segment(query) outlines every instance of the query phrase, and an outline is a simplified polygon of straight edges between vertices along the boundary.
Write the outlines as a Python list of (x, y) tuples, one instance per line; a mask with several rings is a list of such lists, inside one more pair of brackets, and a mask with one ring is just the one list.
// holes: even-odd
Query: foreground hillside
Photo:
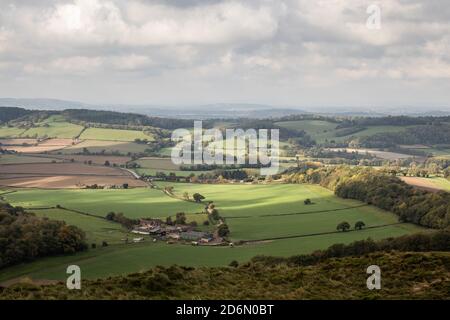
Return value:
[[(99, 280), (82, 281), (82, 290), (68, 291), (63, 283), (46, 286), (37, 286), (30, 284), (20, 284), (0, 290), (0, 299), (448, 299), (450, 290), (450, 253), (425, 252), (407, 253), (392, 252), (390, 253), (375, 253), (360, 257), (350, 257), (335, 259), (329, 259), (312, 266), (295, 266), (288, 264), (283, 260), (274, 263), (270, 260), (258, 259), (238, 267), (207, 268), (169, 267), (157, 267), (145, 272)], [(366, 286), (366, 268), (372, 264), (376, 264), (382, 269), (382, 290), (368, 290)]]

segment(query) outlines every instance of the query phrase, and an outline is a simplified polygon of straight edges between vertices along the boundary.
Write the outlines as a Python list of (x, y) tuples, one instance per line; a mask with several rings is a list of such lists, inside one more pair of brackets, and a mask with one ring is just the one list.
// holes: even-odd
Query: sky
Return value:
[(15, 0), (0, 0), (0, 97), (65, 99), (93, 103), (168, 105), (177, 106), (216, 103), (251, 103), (282, 106), (332, 106), (377, 107), (415, 106), (425, 108), (450, 107), (450, 4), (448, 0), (390, 0), (376, 1), (354, 0), (254, 0), (250, 1), (192, 0)]

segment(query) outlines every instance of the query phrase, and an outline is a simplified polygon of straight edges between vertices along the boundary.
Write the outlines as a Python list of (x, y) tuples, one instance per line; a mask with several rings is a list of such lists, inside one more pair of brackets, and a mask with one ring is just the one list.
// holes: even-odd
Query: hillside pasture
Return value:
[(367, 154), (374, 156), (381, 159), (390, 160), (405, 159), (412, 158), (416, 158), (419, 160), (423, 160), (423, 157), (419, 157), (411, 155), (400, 153), (394, 152), (384, 151), (373, 149), (366, 149), (362, 148), (360, 149), (350, 148), (330, 148), (327, 150), (338, 152), (338, 151), (350, 153), (357, 153), (362, 155)]
[(21, 135), (26, 129), (15, 127), (4, 126), (0, 126), (0, 138), (13, 138), (20, 137)]
[(115, 189), (105, 190), (93, 190), (89, 189), (81, 190), (41, 190), (37, 189), (21, 190), (10, 194), (4, 195), (6, 199), (15, 205), (22, 206), (27, 208), (40, 207), (51, 207), (59, 204), (70, 209), (74, 209), (89, 213), (103, 217), (109, 212), (122, 212), (126, 216), (130, 218), (164, 218), (172, 216), (178, 212), (194, 213), (201, 212), (205, 206), (189, 202), (183, 201), (167, 196), (160, 190), (148, 188), (138, 188), (134, 189), (120, 190)]
[(43, 217), (54, 220), (66, 222), (69, 225), (73, 225), (78, 227), (84, 231), (86, 235), (86, 239), (89, 245), (95, 242), (97, 246), (101, 246), (102, 242), (106, 241), (109, 245), (123, 243), (122, 239), (127, 237), (128, 233), (126, 229), (121, 226), (120, 224), (103, 219), (61, 209), (46, 209), (44, 210), (32, 210), (36, 216)]
[(131, 142), (137, 139), (146, 139), (149, 141), (155, 140), (153, 136), (145, 134), (143, 131), (131, 130), (108, 129), (104, 128), (87, 128), (82, 134), (79, 138), (86, 140), (99, 140), (120, 141)]
[(147, 157), (143, 157), (133, 162), (137, 163), (141, 168), (149, 169), (153, 169), (172, 170), (179, 170), (180, 166), (173, 163), (171, 159), (172, 158), (165, 158)]
[(84, 128), (79, 125), (73, 124), (58, 116), (53, 116), (39, 123), (34, 124), (34, 127), (30, 128), (24, 132), (20, 135), (21, 137), (38, 138), (48, 137), (49, 138), (57, 138), (72, 139), (77, 137), (81, 133)]
[(407, 126), (372, 126), (366, 127), (359, 131), (348, 135), (343, 135), (345, 128), (341, 129), (335, 129), (339, 124), (321, 120), (302, 120), (298, 121), (292, 121), (278, 122), (275, 124), (288, 129), (301, 131), (302, 130), (306, 131), (318, 144), (328, 141), (343, 142), (363, 137), (371, 136), (378, 133), (393, 132), (400, 132), (409, 127)]
[(127, 156), (133, 154), (139, 153), (143, 153), (149, 147), (145, 144), (139, 144), (132, 142), (109, 141), (105, 140), (86, 140), (74, 146), (70, 146), (61, 150), (57, 153), (66, 154), (84, 154), (86, 150), (89, 153), (100, 155), (104, 154), (123, 155)]

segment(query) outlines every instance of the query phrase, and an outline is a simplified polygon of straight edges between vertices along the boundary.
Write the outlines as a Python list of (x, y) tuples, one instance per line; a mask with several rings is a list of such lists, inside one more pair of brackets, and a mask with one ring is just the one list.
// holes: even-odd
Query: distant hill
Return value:
[(272, 118), (296, 114), (303, 114), (308, 112), (294, 108), (279, 108), (267, 105), (251, 104), (228, 104), (224, 103), (195, 106), (186, 106), (180, 107), (148, 105), (132, 105), (112, 104), (108, 105), (94, 104), (88, 104), (80, 102), (54, 99), (28, 99), (0, 98), (0, 106), (11, 107), (17, 107), (35, 110), (53, 110), (60, 111), (68, 109), (84, 109), (123, 112), (129, 112), (158, 117), (180, 118), (189, 119), (206, 119), (253, 118), (257, 119), (262, 118)]

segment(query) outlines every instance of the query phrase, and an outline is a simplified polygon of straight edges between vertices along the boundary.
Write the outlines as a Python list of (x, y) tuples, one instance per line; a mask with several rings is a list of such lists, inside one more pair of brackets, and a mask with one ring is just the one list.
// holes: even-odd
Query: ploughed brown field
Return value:
[(0, 186), (21, 187), (58, 188), (81, 188), (95, 184), (103, 186), (110, 186), (115, 185), (120, 186), (126, 183), (131, 187), (143, 187), (147, 185), (142, 181), (135, 179), (131, 173), (123, 169), (110, 167), (91, 165), (85, 165), (81, 163), (38, 163), (34, 164), (22, 164), (0, 165)]
[(438, 192), (442, 189), (439, 188), (430, 181), (427, 181), (423, 179), (415, 177), (401, 177), (401, 181), (402, 180), (408, 184), (421, 189), (432, 192)]

